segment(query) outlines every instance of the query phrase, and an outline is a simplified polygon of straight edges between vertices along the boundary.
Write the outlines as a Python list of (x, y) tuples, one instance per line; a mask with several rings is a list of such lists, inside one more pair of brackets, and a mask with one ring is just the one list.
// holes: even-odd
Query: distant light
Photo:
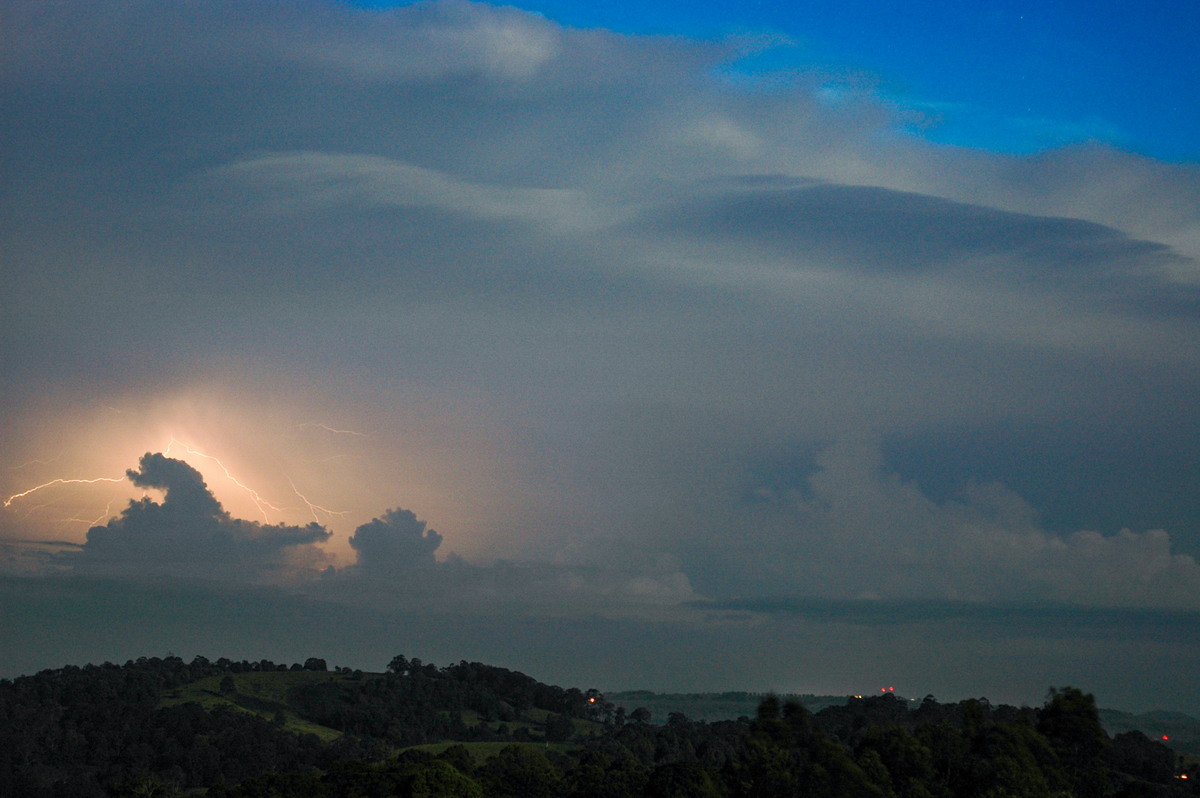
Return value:
[(588, 699), (589, 703), (594, 703), (596, 702), (596, 698), (595, 697), (591, 697)]
[(1161, 738), (1162, 740), (1166, 741), (1170, 739), (1168, 735), (1164, 734)]

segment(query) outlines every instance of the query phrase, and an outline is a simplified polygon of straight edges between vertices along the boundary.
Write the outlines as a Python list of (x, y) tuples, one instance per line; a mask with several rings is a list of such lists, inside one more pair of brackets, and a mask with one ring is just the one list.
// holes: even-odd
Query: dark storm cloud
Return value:
[(410, 511), (397, 508), (388, 511), (381, 517), (358, 527), (349, 542), (358, 555), (356, 566), (364, 576), (397, 576), (410, 569), (433, 566), (436, 562), (434, 554), (442, 541), (442, 536), (422, 522)]
[[(305, 526), (269, 525), (232, 518), (212, 495), (199, 472), (184, 462), (149, 452), (141, 458), (138, 470), (129, 469), (127, 476), (139, 487), (164, 490), (162, 503), (146, 498), (131, 502), (121, 514), (104, 525), (88, 529), (86, 543), (77, 551), (60, 554), (60, 561), (78, 573), (135, 576), (172, 576), (222, 579), (232, 581), (260, 579), (288, 566), (313, 565), (311, 545), (328, 539), (330, 532), (316, 523)], [(287, 562), (294, 553), (306, 553), (311, 561)]]
[[(148, 453), (139, 460), (139, 470), (127, 469), (126, 475), (135, 486), (143, 488), (154, 488), (164, 491), (164, 502), (158, 506), (163, 514), (170, 513), (176, 517), (218, 518), (224, 514), (219, 502), (212, 495), (199, 472), (185, 462), (164, 456), (160, 453)], [(153, 504), (144, 499), (144, 506), (148, 507)]]

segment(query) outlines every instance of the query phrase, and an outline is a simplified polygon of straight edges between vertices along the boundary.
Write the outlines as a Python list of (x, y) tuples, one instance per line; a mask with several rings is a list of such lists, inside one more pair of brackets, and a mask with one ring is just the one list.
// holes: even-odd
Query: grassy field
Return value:
[[(281, 720), (284, 729), (301, 734), (313, 734), (326, 743), (342, 736), (340, 731), (313, 723), (300, 717), (290, 708), (288, 695), (295, 687), (326, 682), (349, 682), (355, 678), (350, 675), (324, 671), (261, 671), (229, 674), (235, 689), (231, 692), (221, 692), (222, 675), (207, 677), (169, 692), (159, 704), (163, 707), (194, 702), (209, 710), (222, 707), (259, 716), (271, 722)], [(544, 725), (551, 712), (535, 708), (527, 711), (520, 718), (509, 721), (483, 721), (474, 711), (463, 711), (461, 720), (470, 728), (484, 723), (494, 731), (505, 725), (511, 734), (523, 729), (534, 739), (544, 736)], [(470, 742), (465, 744), (478, 761), (482, 761), (512, 742)], [(572, 719), (576, 732), (586, 736), (602, 731), (602, 724), (587, 719)], [(446, 742), (416, 747), (437, 753), (458, 742)], [(548, 743), (550, 750), (571, 750), (571, 745)], [(358, 679), (381, 678), (380, 674), (359, 674)], [(525, 744), (547, 747), (547, 743), (534, 741)]]
[(300, 718), (288, 705), (287, 691), (302, 685), (333, 681), (348, 681), (349, 675), (317, 671), (267, 671), (230, 674), (235, 686), (234, 693), (224, 694), (219, 690), (223, 676), (210, 676), (169, 692), (159, 705), (168, 706), (194, 702), (209, 710), (224, 706), (233, 710), (257, 715), (273, 722), (279, 716), (282, 720), (284, 729), (301, 734), (313, 734), (326, 743), (341, 736), (341, 732)]

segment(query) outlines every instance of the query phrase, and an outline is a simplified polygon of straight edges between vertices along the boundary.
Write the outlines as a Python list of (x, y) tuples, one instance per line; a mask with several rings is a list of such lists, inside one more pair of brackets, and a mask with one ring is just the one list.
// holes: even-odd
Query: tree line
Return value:
[[(597, 691), (552, 686), (516, 671), (465, 661), (442, 667), (397, 655), (382, 674), (328, 667), (320, 658), (294, 664), (173, 657), (67, 667), (0, 682), (0, 794), (18, 796), (210, 795), (216, 798), (385, 796), (539, 798), (744, 798), (960, 798), (1130, 798), (1200, 795), (1200, 772), (1165, 745), (1133, 730), (1110, 738), (1101, 726), (1094, 698), (1074, 687), (1052, 688), (1041, 708), (994, 706), (983, 698), (944, 704), (929, 696), (915, 706), (888, 693), (811, 712), (798, 701), (766, 696), (754, 716), (706, 724), (674, 712), (660, 725), (642, 708), (625, 714)], [(209, 701), (166, 701), (199, 684), (210, 685)], [(251, 680), (277, 685), (284, 698), (252, 694)]]

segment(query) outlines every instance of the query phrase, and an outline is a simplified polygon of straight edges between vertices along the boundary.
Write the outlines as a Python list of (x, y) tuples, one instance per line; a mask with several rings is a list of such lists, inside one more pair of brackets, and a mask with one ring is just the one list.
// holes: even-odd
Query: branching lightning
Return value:
[(294, 493), (298, 497), (304, 502), (313, 518), (314, 522), (320, 523), (320, 519), (317, 514), (318, 511), (322, 512), (331, 517), (334, 516), (343, 517), (347, 515), (350, 511), (335, 511), (309, 501), (304, 495), (300, 493), (290, 478), (289, 483)]
[[(211, 461), (216, 465), (228, 480), (247, 494), (262, 515), (264, 523), (271, 523), (268, 512), (281, 513), (294, 512), (307, 510), (315, 522), (348, 515), (349, 511), (337, 510), (315, 503), (299, 491), (289, 476), (290, 488), (304, 506), (279, 506), (265, 499), (259, 492), (236, 477), (230, 469), (217, 457), (194, 448), (172, 436), (162, 450), (163, 455), (181, 457), (181, 453)], [(8, 496), (3, 502), (3, 508), (13, 508), (15, 503), (24, 498), (56, 486), (89, 485), (100, 483), (126, 483), (129, 477), (124, 474), (116, 477), (74, 478), (55, 478)], [(91, 514), (87, 509), (76, 510), (68, 517), (61, 517), (58, 522), (60, 529), (67, 524), (86, 524), (90, 527), (100, 524), (110, 515), (114, 502), (110, 498), (105, 507), (104, 512), (94, 518), (84, 518), (84, 514)], [(28, 518), (39, 510), (58, 503), (53, 501), (33, 504), (21, 503), (22, 518)], [(348, 430), (340, 430), (315, 422), (301, 426), (317, 426), (332, 433), (359, 436), (364, 434)], [(33, 465), (46, 465), (60, 458), (51, 458), (30, 461), (14, 468), (22, 468)]]
[(74, 522), (85, 523), (89, 528), (99, 525), (101, 522), (110, 517), (112, 502), (111, 499), (107, 504), (103, 513), (93, 519), (82, 518), (77, 516), (65, 519), (64, 518), (63, 525)]
[(323, 423), (317, 422), (305, 422), (298, 425), (301, 427), (312, 427), (322, 429), (334, 434), (350, 435), (360, 437), (367, 437), (366, 433), (350, 430), (337, 429)]
[(100, 482), (105, 482), (118, 483), (126, 481), (126, 476), (115, 478), (73, 479), (55, 479), (29, 489), (23, 492), (15, 494), (7, 498), (4, 503), (4, 507), (8, 507), (16, 500), (40, 490), (56, 485), (63, 484), (92, 484)]
[(43, 459), (36, 459), (14, 466), (8, 466), (9, 470), (21, 470), (31, 465), (47, 465), (59, 459), (57, 456), (53, 458)]
[(227, 467), (216, 457), (194, 449), (172, 437), (163, 451), (164, 455), (169, 455), (173, 446), (178, 446), (190, 454), (210, 460), (216, 463), (230, 481), (249, 494), (259, 511), (263, 514), (264, 522), (270, 523), (266, 508), (278, 512), (284, 512), (299, 508), (291, 508), (279, 507), (262, 498), (260, 494), (234, 477)]
[(41, 509), (50, 505), (50, 503), (34, 504), (27, 508), (25, 512), (21, 517), (22, 520), (28, 519), (32, 514)]

